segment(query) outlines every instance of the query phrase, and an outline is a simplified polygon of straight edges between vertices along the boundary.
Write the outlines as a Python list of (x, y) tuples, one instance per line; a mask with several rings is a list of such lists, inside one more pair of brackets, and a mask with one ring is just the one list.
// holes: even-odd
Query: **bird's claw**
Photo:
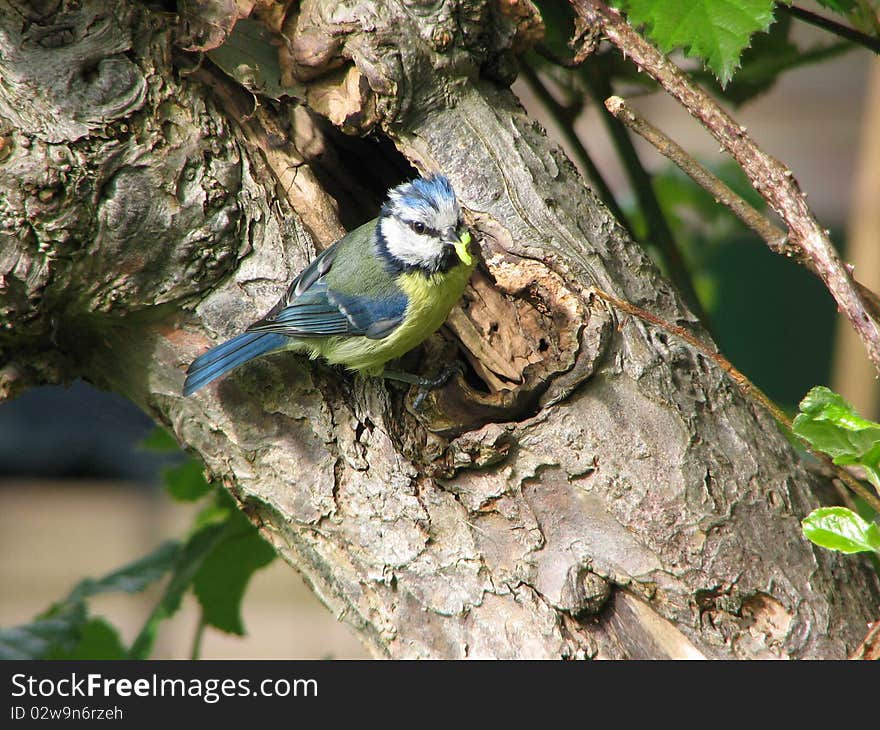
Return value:
[(431, 390), (441, 387), (447, 383), (453, 375), (464, 373), (464, 365), (458, 360), (446, 365), (437, 375), (432, 378), (422, 378), (419, 384), (419, 390), (413, 402), (413, 407), (416, 411), (420, 410), (424, 402)]

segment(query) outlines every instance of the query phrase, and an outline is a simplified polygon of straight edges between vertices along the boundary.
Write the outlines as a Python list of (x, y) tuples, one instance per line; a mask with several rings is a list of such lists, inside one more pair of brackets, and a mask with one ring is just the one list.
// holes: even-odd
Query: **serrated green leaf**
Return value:
[(739, 65), (741, 55), (754, 33), (767, 29), (773, 21), (774, 0), (620, 0), (616, 4), (626, 9), (628, 20), (635, 25), (645, 25), (649, 37), (665, 52), (681, 47), (690, 55), (701, 58), (724, 86), (728, 83)]
[(241, 601), (248, 583), (253, 573), (269, 564), (275, 558), (275, 551), (241, 512), (237, 511), (230, 516), (230, 523), (226, 536), (203, 562), (193, 581), (194, 592), (202, 608), (203, 621), (225, 632), (241, 635), (245, 633), (241, 615)]
[[(718, 92), (736, 105), (740, 105), (769, 90), (780, 76), (787, 71), (829, 60), (859, 48), (854, 44), (845, 41), (825, 46), (820, 46), (802, 51), (794, 45), (775, 54), (752, 59), (746, 57), (751, 49), (746, 50), (741, 67), (730, 84), (725, 87), (718, 86)], [(756, 38), (755, 45), (759, 42)]]
[(204, 475), (204, 467), (197, 460), (190, 460), (176, 467), (166, 469), (163, 475), (167, 492), (177, 501), (184, 502), (193, 502), (208, 494), (212, 488)]
[(739, 68), (731, 82), (723, 87), (715, 83), (718, 93), (738, 105), (768, 90), (772, 87), (780, 73), (800, 62), (802, 54), (799, 48), (789, 40), (788, 36), (791, 26), (791, 17), (783, 16), (780, 20), (772, 25), (768, 32), (756, 35), (753, 42), (741, 55)]
[(856, 413), (852, 405), (836, 393), (820, 385), (810, 390), (799, 405), (801, 413), (794, 419), (792, 431), (814, 448), (831, 456), (836, 464), (862, 466), (873, 484), (880, 490), (880, 424), (863, 418)]
[(819, 546), (849, 554), (863, 552), (874, 552), (880, 554), (880, 528), (874, 523), (867, 522), (854, 512), (844, 507), (826, 507), (815, 510), (802, 521), (804, 536)]
[(126, 651), (115, 628), (102, 618), (95, 617), (88, 620), (81, 628), (78, 639), (73, 646), (66, 648), (58, 646), (48, 653), (46, 658), (51, 659), (74, 660), (103, 660), (122, 659), (126, 657)]
[(752, 43), (742, 54), (739, 68), (730, 83), (723, 87), (717, 82), (712, 74), (707, 72), (693, 74), (696, 79), (709, 85), (714, 92), (738, 106), (769, 90), (780, 76), (787, 71), (828, 60), (856, 49), (856, 45), (847, 41), (801, 49), (788, 38), (793, 24), (791, 16), (783, 14), (778, 21), (772, 24), (768, 32), (756, 34)]

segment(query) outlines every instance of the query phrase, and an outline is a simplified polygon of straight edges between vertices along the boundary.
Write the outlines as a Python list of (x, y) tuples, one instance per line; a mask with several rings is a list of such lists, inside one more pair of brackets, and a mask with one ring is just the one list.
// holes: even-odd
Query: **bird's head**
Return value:
[(460, 262), (470, 265), (472, 260), (468, 247), (470, 235), (463, 221), (460, 208), (449, 180), (441, 174), (434, 174), (427, 177), (404, 183), (390, 190), (388, 199), (381, 209), (377, 230), (377, 249), (389, 269), (396, 272), (420, 270), (427, 275), (446, 272)]

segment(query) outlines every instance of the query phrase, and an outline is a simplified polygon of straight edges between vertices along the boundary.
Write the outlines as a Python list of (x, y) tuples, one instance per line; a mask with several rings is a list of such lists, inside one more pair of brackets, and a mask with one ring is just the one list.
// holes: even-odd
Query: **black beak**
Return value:
[(453, 246), (459, 242), (459, 238), (458, 233), (455, 227), (449, 227), (441, 232), (441, 241), (445, 244)]

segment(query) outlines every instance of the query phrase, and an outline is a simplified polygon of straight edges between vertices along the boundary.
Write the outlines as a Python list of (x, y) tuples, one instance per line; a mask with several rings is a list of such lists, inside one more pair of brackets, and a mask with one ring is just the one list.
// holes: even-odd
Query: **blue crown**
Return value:
[(448, 178), (442, 174), (436, 173), (423, 178), (418, 178), (410, 182), (402, 183), (389, 191), (388, 212), (399, 213), (403, 209), (415, 210), (425, 214), (437, 213), (444, 208), (455, 208), (457, 204), (455, 193)]

